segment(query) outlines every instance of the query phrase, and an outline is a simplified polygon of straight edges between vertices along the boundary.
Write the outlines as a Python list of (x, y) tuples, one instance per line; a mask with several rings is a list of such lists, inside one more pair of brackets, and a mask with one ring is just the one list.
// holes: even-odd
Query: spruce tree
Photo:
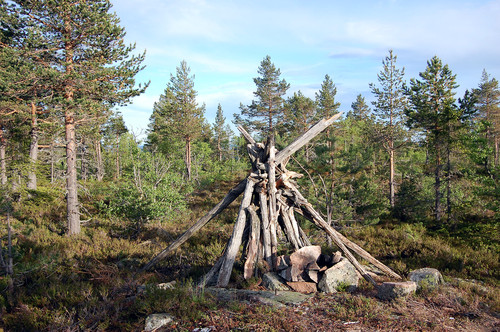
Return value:
[(271, 60), (270, 56), (266, 56), (261, 62), (258, 72), (260, 76), (254, 79), (257, 89), (253, 94), (258, 100), (253, 100), (251, 104), (247, 106), (240, 104), (241, 116), (235, 113), (235, 123), (243, 125), (249, 130), (261, 133), (263, 137), (274, 133), (276, 126), (281, 124), (284, 114), (283, 105), (285, 101), (283, 97), (286, 93), (290, 85), (283, 79), (280, 80), (281, 71), (275, 67)]
[(376, 100), (371, 103), (374, 105), (374, 113), (377, 117), (377, 119), (382, 125), (379, 135), (382, 145), (389, 155), (389, 199), (391, 207), (394, 208), (395, 202), (395, 151), (402, 146), (403, 137), (404, 110), (407, 105), (407, 99), (404, 93), (404, 68), (398, 69), (396, 66), (397, 56), (393, 54), (393, 50), (389, 50), (389, 54), (382, 63), (383, 67), (382, 71), (377, 75), (380, 88), (371, 82), (370, 86), (372, 93), (376, 96)]
[(76, 132), (79, 124), (106, 115), (101, 113), (103, 106), (126, 105), (132, 97), (141, 93), (144, 89), (135, 87), (134, 77), (142, 68), (141, 64), (145, 55), (132, 55), (134, 45), (124, 45), (125, 30), (119, 25), (119, 18), (110, 11), (112, 6), (109, 0), (79, 1), (65, 0), (53, 1), (31, 0), (15, 0), (16, 10), (28, 24), (37, 28), (25, 31), (33, 34), (33, 40), (37, 40), (37, 44), (33, 45), (35, 52), (30, 52), (30, 60), (51, 71), (51, 86), (54, 98), (51, 102), (54, 109), (64, 121), (66, 149), (66, 166), (67, 214), (68, 234), (76, 234), (80, 232), (80, 217), (78, 199), (76, 164), (77, 151)]
[(186, 170), (186, 179), (191, 180), (191, 147), (193, 140), (200, 136), (202, 132), (202, 125), (204, 122), (204, 117), (205, 105), (199, 106), (196, 100), (197, 93), (194, 87), (194, 75), (190, 75), (190, 69), (185, 61), (182, 61), (179, 67), (176, 68), (176, 75), (171, 75), (170, 80), (164, 92), (160, 97), (159, 101), (155, 103), (152, 116), (150, 120), (150, 134), (148, 137), (149, 144), (155, 146), (168, 153), (172, 146), (172, 141), (180, 139), (184, 141), (184, 159)]
[[(425, 137), (428, 150), (433, 159), (434, 167), (434, 214), (436, 221), (440, 221), (443, 214), (441, 186), (443, 171), (443, 163), (446, 159), (449, 164), (450, 150), (450, 146), (452, 142), (452, 134), (459, 119), (459, 114), (458, 109), (455, 105), (454, 91), (458, 86), (456, 83), (456, 75), (453, 75), (448, 66), (443, 64), (441, 60), (436, 56), (427, 62), (427, 69), (419, 74), (421, 80), (411, 79), (410, 85), (405, 92), (409, 98), (410, 104), (404, 111), (408, 118), (407, 125), (411, 128), (420, 129)], [(449, 170), (447, 180), (449, 185)]]

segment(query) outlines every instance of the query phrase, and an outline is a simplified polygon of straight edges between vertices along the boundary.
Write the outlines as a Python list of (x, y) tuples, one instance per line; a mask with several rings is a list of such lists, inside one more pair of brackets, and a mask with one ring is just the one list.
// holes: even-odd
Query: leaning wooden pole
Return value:
[(332, 124), (336, 120), (340, 117), (342, 113), (339, 113), (328, 119), (323, 119), (318, 122), (307, 131), (300, 136), (296, 139), (289, 145), (285, 148), (276, 154), (275, 161), (276, 165), (280, 164), (298, 150), (305, 145), (320, 133)]
[(242, 236), (244, 231), (246, 220), (246, 208), (250, 205), (253, 193), (255, 182), (250, 177), (245, 180), (246, 184), (242, 201), (240, 207), (237, 219), (234, 226), (232, 235), (227, 245), (223, 263), (222, 264), (218, 277), (217, 284), (218, 287), (226, 287), (229, 282), (230, 277), (233, 266), (242, 241)]
[(176, 249), (188, 240), (190, 237), (204, 226), (221, 212), (237, 198), (244, 190), (246, 186), (247, 180), (241, 181), (238, 185), (231, 189), (221, 202), (220, 202), (211, 210), (207, 214), (201, 218), (192, 226), (176, 240), (167, 247), (146, 264), (141, 270), (142, 271), (148, 270), (160, 261), (166, 257), (171, 252)]

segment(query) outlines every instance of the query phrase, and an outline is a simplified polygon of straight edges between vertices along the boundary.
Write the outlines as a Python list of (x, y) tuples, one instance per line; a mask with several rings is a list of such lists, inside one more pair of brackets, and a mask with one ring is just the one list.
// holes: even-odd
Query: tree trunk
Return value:
[(191, 137), (186, 137), (185, 156), (186, 171), (187, 179), (189, 182), (191, 179)]
[(451, 169), (450, 152), (450, 148), (448, 145), (447, 152), (447, 159), (446, 176), (446, 180), (447, 200), (447, 218), (448, 222), (450, 221), (451, 217), (452, 210), (451, 201)]
[(117, 133), (116, 137), (115, 152), (115, 177), (114, 175), (115, 180), (119, 178), (120, 178), (120, 169), (119, 150), (119, 136)]
[(96, 161), (96, 178), (99, 182), (103, 180), (104, 174), (104, 165), (102, 157), (102, 152), (101, 143), (100, 139), (97, 139), (95, 143)]
[(3, 128), (0, 125), (0, 185), (3, 187), (7, 185), (7, 179), (6, 160), (6, 140), (4, 134)]
[(81, 148), (81, 172), (80, 170), (82, 180), (85, 181), (88, 179), (88, 168), (87, 151), (87, 147), (86, 140), (84, 139), (82, 139)]
[(67, 202), (67, 220), (68, 232), (70, 235), (80, 233), (80, 217), (78, 204), (77, 183), (76, 160), (76, 134), (74, 116), (73, 111), (68, 109), (65, 115), (66, 145), (66, 150), (67, 172), (66, 176)]
[(442, 167), (441, 163), (441, 159), (439, 150), (439, 146), (436, 146), (436, 157), (435, 178), (435, 182), (434, 186), (435, 194), (435, 218), (437, 222), (441, 221), (442, 210), (441, 205), (441, 167)]
[(394, 156), (395, 152), (393, 147), (393, 143), (391, 140), (389, 149), (390, 163), (390, 173), (389, 186), (390, 204), (391, 208), (394, 208), (395, 204), (395, 194), (394, 173)]
[(499, 166), (500, 162), (500, 155), (499, 157), (500, 149), (500, 137), (496, 136), (495, 135), (494, 141), (495, 149), (494, 162), (495, 166)]
[(29, 153), (30, 167), (29, 167), (27, 188), (33, 190), (37, 189), (36, 165), (38, 157), (38, 142), (39, 140), (37, 122), (36, 107), (34, 103), (31, 103), (31, 129), (30, 133), (31, 139)]
[[(72, 106), (74, 95), (74, 88), (69, 81), (64, 88), (64, 97), (67, 103), (65, 113), (66, 156), (67, 166), (66, 179), (67, 219), (68, 235), (80, 234), (80, 218), (78, 202), (77, 182), (76, 161), (77, 154), (76, 147), (76, 129), (73, 106)], [(64, 35), (66, 39), (65, 48), (65, 53), (66, 65), (65, 72), (68, 76), (72, 74), (73, 68), (73, 57), (74, 53), (73, 46), (70, 42), (71, 24), (68, 17), (65, 23)]]

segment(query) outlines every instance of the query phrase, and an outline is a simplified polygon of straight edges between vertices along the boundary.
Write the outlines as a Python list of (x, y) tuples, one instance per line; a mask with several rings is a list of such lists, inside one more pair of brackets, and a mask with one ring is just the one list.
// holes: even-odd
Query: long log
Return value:
[(261, 222), (253, 204), (246, 208), (250, 215), (250, 221), (251, 229), (249, 233), (248, 246), (248, 250), (246, 260), (244, 266), (244, 279), (247, 280), (252, 277), (258, 258), (259, 253), (258, 252), (260, 245), (260, 240)]
[(232, 235), (228, 243), (222, 265), (219, 274), (217, 284), (218, 287), (226, 287), (229, 282), (232, 269), (237, 254), (242, 241), (242, 237), (246, 221), (246, 208), (250, 205), (255, 184), (254, 180), (247, 178), (244, 192), (237, 219), (234, 226)]
[(247, 142), (255, 146), (256, 142), (250, 134), (240, 125), (241, 126), (237, 126), (237, 128), (243, 136)]
[[(277, 216), (276, 185), (276, 168), (275, 157), (274, 136), (270, 136), (268, 144), (269, 148), (269, 155), (267, 164), (268, 172), (268, 180), (269, 212), (270, 230), (271, 234), (272, 248), (273, 251), (272, 254), (275, 258), (277, 247)], [(274, 271), (276, 261), (274, 259), (272, 267)]]
[(267, 197), (264, 191), (266, 189), (262, 188), (260, 189), (259, 196), (260, 212), (262, 224), (263, 241), (264, 253), (264, 259), (271, 268), (273, 267), (273, 254), (271, 236), (271, 232), (268, 214)]
[[(382, 271), (387, 275), (396, 279), (402, 280), (402, 277), (400, 276), (391, 269), (381, 262), (379, 261), (366, 251), (358, 245), (348, 239), (332, 227), (322, 218), (320, 214), (315, 211), (312, 206), (293, 185), (290, 185), (289, 189), (293, 191), (296, 199), (294, 204), (307, 207), (309, 215), (302, 213), (300, 208), (295, 210), (311, 221), (316, 224), (318, 222), (329, 227), (331, 231), (336, 234), (336, 235), (347, 247), (366, 260), (371, 263)], [(317, 222), (314, 220), (317, 219)]]
[(310, 141), (320, 133), (328, 127), (336, 120), (340, 117), (342, 113), (338, 113), (330, 118), (321, 120), (313, 126), (307, 131), (296, 139), (290, 144), (285, 148), (276, 154), (275, 162), (278, 164), (282, 163), (284, 160), (288, 158), (294, 153)]
[(289, 218), (287, 209), (283, 206), (281, 206), (281, 212), (280, 216), (283, 223), (282, 228), (285, 233), (288, 240), (294, 246), (295, 250), (297, 250), (301, 248), (301, 247), (296, 237), (292, 226)]
[(141, 270), (142, 271), (148, 270), (156, 264), (161, 260), (165, 258), (171, 252), (176, 249), (189, 239), (190, 237), (205, 225), (211, 220), (219, 214), (229, 205), (244, 191), (247, 181), (246, 179), (230, 190), (226, 196), (213, 208), (206, 215), (201, 218), (192, 226), (176, 240), (167, 247), (145, 265)]
[(314, 210), (310, 204), (302, 206), (312, 215), (316, 225), (323, 229), (331, 237), (334, 242), (344, 253), (346, 257), (366, 280), (371, 283), (376, 287), (378, 286), (374, 280), (364, 269), (361, 265), (347, 248), (344, 243), (340, 239), (337, 233), (329, 224), (324, 221), (318, 213)]
[(300, 248), (304, 247), (305, 245), (301, 238), (301, 235), (299, 230), (299, 226), (294, 216), (294, 212), (293, 208), (288, 208), (286, 212), (288, 212), (288, 217), (289, 219), (296, 238)]

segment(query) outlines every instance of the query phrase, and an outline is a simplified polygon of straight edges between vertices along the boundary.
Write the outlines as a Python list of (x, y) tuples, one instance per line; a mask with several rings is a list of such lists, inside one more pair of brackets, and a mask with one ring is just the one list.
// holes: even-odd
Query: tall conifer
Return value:
[(136, 88), (134, 77), (140, 70), (144, 55), (131, 55), (134, 49), (133, 45), (127, 46), (124, 42), (125, 31), (119, 24), (119, 18), (110, 11), (112, 6), (109, 0), (80, 1), (68, 0), (51, 1), (33, 0), (15, 0), (16, 10), (26, 22), (35, 27), (33, 38), (38, 41), (35, 52), (30, 53), (31, 60), (51, 70), (51, 86), (53, 90), (53, 108), (64, 120), (66, 148), (66, 177), (68, 234), (80, 233), (80, 217), (78, 200), (76, 162), (77, 151), (76, 132), (79, 124), (109, 114), (101, 114), (103, 104), (108, 106), (128, 104), (130, 98), (142, 92), (144, 88)]
[(252, 101), (251, 105), (245, 106), (240, 104), (241, 116), (235, 113), (235, 123), (244, 125), (250, 130), (260, 132), (264, 137), (274, 132), (276, 126), (280, 124), (283, 118), (284, 111), (283, 106), (285, 100), (283, 98), (290, 86), (284, 79), (280, 79), (281, 72), (275, 66), (271, 61), (269, 54), (261, 62), (258, 72), (261, 75), (253, 80), (257, 88), (253, 95), (258, 99)]

